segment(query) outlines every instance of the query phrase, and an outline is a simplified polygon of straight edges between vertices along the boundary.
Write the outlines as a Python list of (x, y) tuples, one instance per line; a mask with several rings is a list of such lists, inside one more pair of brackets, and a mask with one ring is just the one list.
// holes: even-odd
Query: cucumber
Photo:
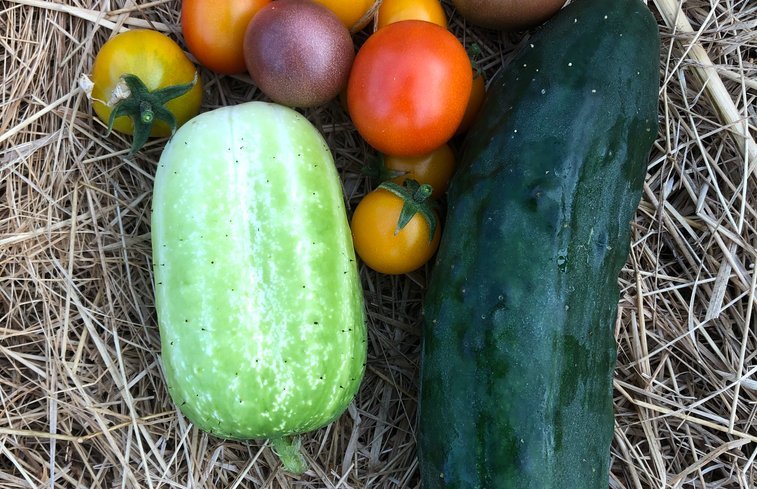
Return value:
[(478, 119), (464, 142), (460, 166), (449, 189), (445, 229), (424, 300), (424, 320), (419, 417), (419, 459), (424, 488), (604, 489), (608, 487), (610, 446), (613, 432), (612, 380), (617, 350), (613, 335), (619, 298), (618, 275), (629, 255), (630, 225), (641, 196), (650, 149), (657, 134), (659, 38), (656, 22), (647, 7), (639, 0), (575, 0), (538, 30), (492, 82)]
[[(322, 427), (341, 415), (355, 395), (362, 377), (366, 358), (366, 334), (363, 297), (339, 177), (327, 145), (316, 129), (298, 112), (275, 104), (252, 102), (203, 113), (180, 128), (164, 149), (156, 172), (152, 208), (152, 241), (155, 275), (155, 300), (161, 339), (162, 359), (169, 393), (177, 406), (197, 427), (220, 437), (236, 439), (271, 438), (280, 452), (291, 451), (292, 436)], [(297, 461), (285, 460), (291, 470), (301, 471)]]

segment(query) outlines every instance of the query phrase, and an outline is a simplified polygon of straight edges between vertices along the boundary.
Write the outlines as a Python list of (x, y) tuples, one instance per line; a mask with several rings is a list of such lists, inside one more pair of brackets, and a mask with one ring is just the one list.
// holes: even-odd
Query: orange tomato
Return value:
[[(435, 225), (433, 236), (429, 223), (420, 213), (416, 213), (404, 227), (397, 229), (401, 211), (407, 200), (384, 188), (380, 187), (365, 196), (359, 203), (354, 212), (351, 222), (353, 241), (356, 252), (363, 262), (375, 271), (386, 274), (401, 274), (410, 272), (419, 268), (429, 261), (437, 249), (441, 235), (439, 226)], [(433, 210), (434, 218), (438, 223), (438, 217)]]
[(385, 155), (383, 160), (384, 172), (399, 173), (399, 176), (394, 176), (391, 180), (401, 185), (408, 179), (416, 180), (420, 184), (429, 184), (433, 187), (432, 199), (440, 199), (446, 191), (455, 167), (455, 158), (454, 153), (448, 144), (444, 144), (430, 153), (415, 157), (406, 157)]
[(377, 12), (375, 29), (379, 29), (389, 24), (404, 20), (423, 20), (434, 23), (445, 28), (447, 27), (447, 18), (441, 3), (437, 0), (383, 0)]
[(448, 141), (454, 134), (461, 122), (470, 96), (472, 84), (470, 59), (460, 41), (446, 29), (426, 21), (409, 20), (391, 24), (373, 33), (362, 46), (355, 57), (347, 88), (348, 109), (353, 122), (361, 136), (372, 146), (383, 153), (401, 156), (416, 156), (430, 152)]
[(243, 52), (243, 40), (247, 26), (254, 15), (272, 0), (183, 0), (181, 8), (181, 27), (188, 49), (202, 65), (215, 72), (223, 74), (234, 74), (246, 72), (246, 67)]
[(479, 74), (474, 68), (473, 73), (472, 88), (471, 93), (464, 116), (456, 132), (457, 135), (463, 134), (470, 128), (479, 112), (483, 103), (485, 96), (485, 80), (483, 74)]
[(313, 0), (323, 5), (332, 10), (347, 28), (353, 33), (362, 29), (367, 25), (371, 18), (368, 14), (374, 6), (377, 0)]

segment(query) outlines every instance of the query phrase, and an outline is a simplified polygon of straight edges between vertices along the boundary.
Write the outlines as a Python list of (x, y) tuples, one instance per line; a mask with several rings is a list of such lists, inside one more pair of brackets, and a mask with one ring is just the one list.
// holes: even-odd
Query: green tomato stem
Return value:
[(129, 90), (129, 96), (121, 100), (113, 107), (108, 122), (108, 134), (112, 131), (115, 119), (122, 116), (131, 117), (133, 124), (133, 138), (131, 151), (132, 155), (145, 144), (150, 135), (154, 123), (159, 120), (167, 124), (174, 133), (177, 123), (173, 113), (165, 107), (166, 103), (190, 91), (198, 81), (197, 74), (190, 83), (169, 86), (151, 91), (147, 88), (140, 78), (132, 74), (126, 74), (121, 77)]
[(411, 178), (404, 181), (402, 186), (390, 181), (386, 181), (380, 184), (378, 188), (388, 191), (400, 198), (403, 202), (403, 206), (394, 233), (396, 235), (409, 223), (416, 214), (420, 214), (423, 219), (427, 222), (429, 229), (429, 242), (431, 242), (435, 234), (437, 224), (437, 220), (434, 210), (436, 203), (431, 197), (434, 188), (429, 184), (420, 184)]
[(481, 57), (482, 53), (481, 48), (479, 44), (474, 42), (473, 44), (469, 46), (466, 50), (468, 54), (474, 73), (474, 78), (479, 78), (477, 77), (483, 76), (483, 70), (478, 61)]
[(146, 101), (140, 104), (140, 118), (143, 123), (147, 124), (151, 124), (154, 119), (154, 113), (151, 104)]
[(371, 159), (371, 161), (363, 166), (361, 170), (362, 174), (370, 178), (377, 180), (381, 182), (402, 176), (410, 173), (406, 171), (400, 171), (387, 168), (385, 162), (385, 157), (380, 154), (376, 157)]

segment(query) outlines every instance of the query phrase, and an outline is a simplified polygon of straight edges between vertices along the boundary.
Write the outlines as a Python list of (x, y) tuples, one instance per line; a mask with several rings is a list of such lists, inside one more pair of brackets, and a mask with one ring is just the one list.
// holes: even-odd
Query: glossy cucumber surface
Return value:
[(657, 133), (659, 39), (656, 22), (643, 2), (636, 0), (575, 0), (539, 29), (505, 69), (492, 81), (481, 114), (466, 139), (460, 166), (450, 185), (445, 229), (425, 300), (419, 424), (419, 456), (424, 488), (495, 489), (607, 489), (613, 422), (612, 381), (617, 349), (613, 336), (619, 298), (618, 275), (629, 255), (630, 222), (639, 203), (651, 146)]

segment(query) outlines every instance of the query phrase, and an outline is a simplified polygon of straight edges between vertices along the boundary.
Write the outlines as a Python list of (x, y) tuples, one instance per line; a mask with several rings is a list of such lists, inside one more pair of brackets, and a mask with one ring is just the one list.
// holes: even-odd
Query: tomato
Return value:
[(392, 23), (404, 20), (423, 20), (434, 23), (445, 28), (447, 27), (447, 21), (445, 12), (439, 0), (383, 0), (378, 10), (376, 17), (376, 30)]
[(253, 16), (272, 0), (183, 0), (181, 7), (181, 27), (188, 49), (202, 65), (215, 72), (223, 74), (231, 74), (244, 73), (246, 69), (242, 46), (246, 28)]
[(355, 52), (353, 40), (348, 30), (329, 9), (310, 0), (278, 0), (261, 10), (249, 23), (243, 40), (243, 50), (248, 71), (254, 84), (274, 102), (291, 107), (307, 108), (321, 105), (336, 97), (346, 86)]
[(347, 28), (353, 33), (358, 31), (366, 26), (372, 17), (370, 13), (377, 1), (375, 0), (313, 0), (323, 5), (332, 10)]
[(427, 153), (447, 142), (454, 134), (462, 119), (470, 96), (472, 83), (470, 59), (460, 41), (446, 29), (432, 23), (416, 20), (407, 20), (388, 25), (372, 34), (361, 47), (355, 58), (348, 83), (348, 109), (353, 122), (361, 136), (372, 146), (382, 153), (403, 156), (412, 156)]
[(455, 167), (455, 155), (448, 144), (444, 144), (430, 153), (416, 157), (384, 156), (383, 162), (384, 172), (399, 174), (391, 179), (401, 185), (406, 179), (413, 179), (421, 184), (425, 183), (431, 185), (433, 189), (432, 198), (437, 199), (441, 198), (446, 191)]
[(484, 76), (474, 69), (473, 72), (472, 88), (471, 93), (462, 122), (459, 124), (456, 134), (463, 134), (470, 128), (479, 112), (483, 103), (485, 95), (485, 81)]
[(542, 23), (557, 13), (565, 4), (567, 0), (451, 0), (457, 12), (469, 22), (476, 25), (493, 29), (506, 30), (519, 30), (532, 27)]
[[(106, 42), (96, 55), (91, 74), (92, 90), (90, 94), (94, 110), (100, 119), (109, 123), (109, 127), (119, 132), (134, 135), (132, 153), (142, 146), (149, 136), (165, 137), (171, 135), (174, 130), (199, 113), (202, 100), (202, 86), (196, 68), (177, 44), (164, 34), (151, 30), (138, 29), (120, 33)], [(121, 96), (128, 87), (128, 97)]]
[[(386, 182), (366, 195), (358, 204), (351, 219), (351, 229), (356, 252), (366, 265), (378, 272), (386, 274), (401, 274), (413, 271), (426, 264), (437, 250), (441, 234), (436, 213), (429, 206), (426, 200), (432, 190), (426, 186), (418, 186), (417, 182), (408, 181), (403, 187)], [(411, 216), (403, 226), (401, 219), (406, 220), (407, 216)]]

